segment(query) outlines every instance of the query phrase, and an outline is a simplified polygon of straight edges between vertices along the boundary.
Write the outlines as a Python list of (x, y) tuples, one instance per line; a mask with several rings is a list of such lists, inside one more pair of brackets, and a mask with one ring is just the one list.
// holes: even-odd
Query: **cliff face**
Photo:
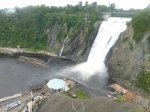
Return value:
[(131, 25), (129, 25), (126, 31), (121, 34), (119, 39), (116, 45), (112, 48), (110, 59), (108, 59), (108, 63), (109, 69), (108, 69), (111, 76), (116, 80), (120, 79), (123, 80), (130, 80), (131, 82), (135, 82), (137, 81), (137, 77), (139, 73), (142, 69), (146, 70), (150, 70), (150, 57), (149, 44), (147, 38), (150, 34), (150, 32), (146, 32), (143, 37), (141, 41), (137, 43), (132, 37), (133, 37), (134, 32)]
[[(95, 24), (94, 29), (95, 30), (91, 33), (88, 32), (89, 27), (88, 23), (85, 23), (83, 27), (78, 29), (78, 31), (71, 37), (68, 33), (68, 38), (64, 37), (64, 40), (62, 41), (58, 41), (57, 38), (57, 34), (59, 30), (58, 29), (60, 28), (59, 24), (56, 24), (52, 27), (47, 30), (48, 39), (47, 48), (48, 48), (50, 52), (57, 54), (59, 56), (61, 50), (64, 44), (64, 47), (62, 51), (62, 56), (64, 56), (75, 61), (77, 61), (81, 62), (86, 61), (91, 47), (95, 38), (97, 34), (97, 32), (100, 26), (101, 22), (98, 22), (98, 20)], [(65, 26), (65, 24), (62, 29), (65, 32), (67, 30)], [(66, 39), (65, 44), (64, 42), (65, 38)], [(71, 34), (71, 31), (70, 32)]]

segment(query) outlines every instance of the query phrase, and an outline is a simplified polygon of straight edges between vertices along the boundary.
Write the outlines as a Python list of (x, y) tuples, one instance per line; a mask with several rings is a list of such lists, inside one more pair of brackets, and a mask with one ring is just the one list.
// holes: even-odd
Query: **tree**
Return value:
[(108, 6), (112, 9), (115, 9), (116, 6), (115, 3), (112, 3)]
[(80, 6), (82, 6), (82, 1), (79, 1), (78, 4)]
[(85, 4), (85, 6), (88, 6), (88, 1), (86, 1)]
[[(16, 11), (16, 12), (8, 14), (5, 13), (5, 10), (0, 10), (0, 46), (5, 47), (15, 47), (19, 45), (24, 47), (33, 49), (46, 50), (46, 44), (48, 40), (48, 36), (51, 31), (48, 31), (54, 28), (56, 32), (57, 33), (56, 38), (59, 42), (63, 41), (67, 34), (68, 36), (69, 35), (69, 38), (73, 38), (79, 30), (85, 27), (85, 26), (89, 26), (86, 28), (89, 30), (87, 38), (89, 38), (90, 34), (93, 33), (94, 23), (101, 20), (101, 15), (97, 13), (95, 6), (98, 7), (96, 1), (92, 4), (88, 4), (88, 2), (87, 1), (85, 6), (82, 6), (82, 2), (79, 2), (76, 6), (68, 5), (64, 7), (58, 7), (54, 6), (48, 7), (44, 5), (38, 6), (30, 6), (22, 8), (15, 7)], [(85, 17), (89, 18), (90, 23), (85, 23), (84, 20)], [(73, 27), (73, 31), (69, 34), (67, 33), (69, 33), (71, 27)], [(63, 28), (65, 24), (66, 24), (66, 28)], [(87, 35), (87, 32), (84, 34)]]

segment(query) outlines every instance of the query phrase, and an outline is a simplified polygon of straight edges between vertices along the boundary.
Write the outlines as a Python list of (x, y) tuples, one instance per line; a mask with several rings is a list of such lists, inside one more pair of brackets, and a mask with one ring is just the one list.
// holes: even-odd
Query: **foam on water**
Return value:
[(109, 18), (108, 21), (103, 21), (99, 29), (98, 33), (92, 46), (88, 57), (87, 62), (79, 64), (71, 68), (71, 71), (76, 71), (80, 72), (80, 76), (85, 79), (86, 79), (92, 76), (97, 73), (102, 77), (107, 77), (107, 67), (105, 65), (105, 60), (106, 56), (110, 49), (116, 42), (117, 41), (119, 36), (121, 32), (125, 31), (126, 27), (126, 23), (132, 19), (129, 18), (117, 18), (111, 17), (113, 18)]

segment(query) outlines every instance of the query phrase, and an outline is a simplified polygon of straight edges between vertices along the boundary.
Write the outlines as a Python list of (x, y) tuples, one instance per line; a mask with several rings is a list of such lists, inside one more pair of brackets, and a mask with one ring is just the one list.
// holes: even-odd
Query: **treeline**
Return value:
[(149, 31), (150, 31), (150, 9), (146, 8), (148, 9), (145, 9), (142, 11), (132, 19), (132, 26), (134, 30), (134, 34), (133, 38), (138, 41), (140, 41), (143, 36), (144, 32)]
[[(90, 35), (94, 30), (94, 24), (96, 21), (100, 21), (102, 20), (102, 16), (101, 12), (103, 12), (124, 11), (121, 9), (115, 9), (115, 4), (113, 3), (108, 7), (104, 5), (98, 5), (97, 2), (94, 2), (90, 4), (89, 5), (87, 1), (83, 7), (82, 2), (79, 2), (76, 6), (68, 5), (64, 7), (59, 7), (53, 6), (49, 7), (44, 5), (38, 6), (30, 6), (22, 8), (18, 8), (18, 7), (15, 8), (15, 12), (9, 12), (9, 9), (6, 9), (0, 10), (0, 47), (12, 47), (21, 46), (26, 48), (39, 49), (46, 50), (48, 37), (47, 31), (49, 28), (53, 28), (57, 23), (59, 26), (59, 30), (57, 33), (57, 37), (56, 37), (58, 41), (63, 41), (65, 37), (69, 34), (69, 38), (73, 38), (80, 28), (85, 28), (86, 25), (88, 28), (88, 34), (86, 34), (86, 39), (87, 41), (90, 36)], [(70, 29), (72, 29), (73, 30), (69, 33)]]
[(22, 8), (20, 8), (16, 7), (14, 13), (8, 12), (8, 9), (6, 9), (0, 10), (0, 46), (5, 47), (7, 46), (12, 47), (21, 46), (26, 48), (39, 49), (46, 50), (47, 41), (48, 37), (46, 32), (48, 28), (53, 27), (56, 23), (63, 27), (65, 24), (66, 26), (66, 31), (60, 30), (57, 35), (57, 39), (58, 41), (62, 41), (66, 36), (72, 27), (74, 29), (73, 30), (70, 35), (73, 37), (75, 33), (77, 33), (78, 29), (82, 27), (85, 23), (85, 18), (89, 26), (89, 33), (93, 31), (95, 22), (98, 21), (102, 20), (101, 14), (99, 13), (107, 8), (100, 5), (97, 5), (97, 2), (91, 3), (93, 4), (88, 4), (88, 2), (86, 2), (85, 6), (82, 6), (82, 2), (79, 2), (76, 6), (68, 5), (65, 7), (59, 7), (53, 6), (49, 7), (44, 5), (38, 6), (30, 6)]

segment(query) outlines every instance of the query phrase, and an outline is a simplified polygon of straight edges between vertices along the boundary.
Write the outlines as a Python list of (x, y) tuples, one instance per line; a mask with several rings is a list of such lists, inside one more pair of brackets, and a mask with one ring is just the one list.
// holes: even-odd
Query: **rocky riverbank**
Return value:
[[(72, 109), (70, 104), (72, 104), (72, 108), (73, 106), (77, 111), (82, 112), (83, 109), (87, 111), (88, 112), (93, 112), (91, 111), (98, 112), (99, 112), (99, 108), (105, 112), (112, 112), (112, 110), (116, 112), (120, 112), (121, 110), (125, 112), (128, 111), (128, 112), (132, 112), (136, 110), (140, 111), (147, 110), (148, 106), (147, 108), (148, 103), (140, 97), (136, 96), (135, 94), (130, 91), (126, 90), (120, 86), (116, 84), (110, 85), (111, 87), (115, 89), (117, 93), (119, 93), (123, 91), (121, 90), (125, 90), (125, 95), (122, 97), (128, 98), (124, 100), (126, 101), (121, 102), (117, 102), (117, 98), (110, 94), (115, 92), (110, 92), (96, 89), (88, 87), (88, 86), (76, 82), (71, 91), (75, 91), (74, 92), (78, 90), (83, 91), (89, 96), (89, 99), (84, 100), (79, 98), (76, 99), (64, 96), (64, 93), (58, 91), (56, 92), (50, 92), (50, 91), (46, 85), (46, 83), (30, 89), (29, 92), (27, 91), (23, 93), (16, 97), (13, 96), (11, 99), (6, 99), (6, 101), (0, 102), (0, 111), (5, 112), (5, 106), (12, 102), (17, 100), (21, 101), (21, 105), (16, 107), (16, 108), (11, 109), (10, 112), (12, 112), (16, 110), (19, 112), (24, 112), (25, 104), (26, 105), (28, 105), (28, 110), (37, 110), (34, 112), (48, 112), (48, 110), (51, 110), (53, 112), (57, 112), (58, 110), (61, 112), (62, 112), (65, 110), (67, 111)], [(32, 97), (36, 100), (32, 101), (31, 102)], [(71, 79), (69, 79), (63, 78), (66, 80), (66, 81)], [(62, 104), (67, 104), (64, 106), (62, 106)], [(130, 101), (133, 99), (134, 99), (134, 101)], [(105, 108), (106, 106), (110, 108)], [(92, 106), (92, 110), (91, 108)]]
[(0, 57), (13, 57), (18, 58), (23, 61), (30, 62), (32, 63), (33, 62), (33, 58), (37, 58), (35, 59), (34, 60), (34, 64), (39, 63), (39, 59), (40, 59), (45, 62), (48, 63), (54, 63), (52, 64), (59, 63), (64, 63), (62, 62), (66, 63), (69, 62), (69, 63), (73, 62), (74, 64), (74, 61), (63, 56), (60, 56), (62, 57), (55, 55), (57, 54), (53, 54), (49, 52), (43, 51), (34, 52), (28, 51), (24, 49), (16, 48), (0, 48)]

